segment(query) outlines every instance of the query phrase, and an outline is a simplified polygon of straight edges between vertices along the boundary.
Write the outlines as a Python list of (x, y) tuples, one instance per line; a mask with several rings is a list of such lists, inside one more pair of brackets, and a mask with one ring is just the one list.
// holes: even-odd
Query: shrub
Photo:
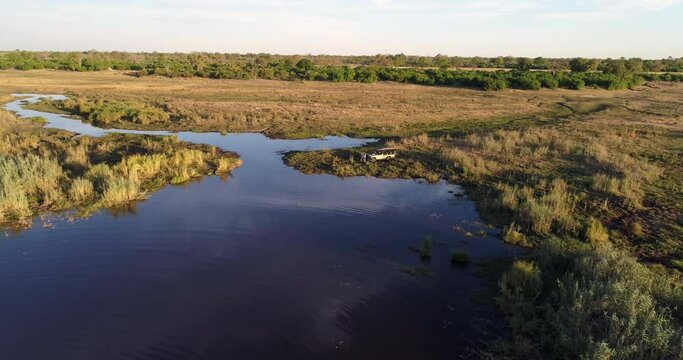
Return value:
[(681, 358), (683, 334), (676, 325), (670, 309), (681, 297), (680, 287), (640, 264), (631, 256), (610, 246), (595, 248), (575, 243), (553, 239), (533, 253), (536, 263), (517, 260), (499, 281), (500, 295), (497, 303), (506, 316), (512, 332), (515, 357), (583, 359), (607, 358), (622, 359), (668, 359)]
[[(535, 263), (522, 260), (516, 260), (512, 265), (510, 269), (502, 275), (498, 283), (499, 289), (499, 294), (497, 302), (503, 313), (507, 314), (507, 320), (509, 325), (512, 329), (512, 333), (518, 338), (531, 332), (535, 324), (528, 321), (535, 317), (536, 308), (535, 301), (540, 296), (542, 289), (542, 284), (541, 271)], [(527, 348), (532, 345), (522, 345)]]

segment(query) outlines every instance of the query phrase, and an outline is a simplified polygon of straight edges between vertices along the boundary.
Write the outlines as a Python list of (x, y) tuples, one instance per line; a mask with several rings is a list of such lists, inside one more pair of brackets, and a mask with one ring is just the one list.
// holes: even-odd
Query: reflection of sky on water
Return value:
[[(63, 358), (76, 359), (137, 358), (323, 358), (452, 358), (478, 341), (477, 319), (491, 317), (492, 307), (472, 302), (473, 293), (486, 290), (472, 268), (450, 267), (449, 250), (456, 247), (467, 250), (474, 260), (511, 252), (494, 237), (467, 237), (452, 228), (459, 224), (475, 232), (478, 217), (471, 201), (448, 193), (459, 188), (443, 182), (429, 185), (414, 181), (359, 178), (342, 179), (327, 175), (304, 175), (283, 165), (279, 152), (290, 149), (313, 149), (360, 145), (364, 140), (331, 137), (324, 140), (271, 140), (259, 134), (177, 134), (183, 140), (214, 145), (239, 153), (245, 163), (226, 180), (211, 176), (182, 186), (167, 186), (136, 206), (134, 212), (114, 216), (106, 211), (73, 224), (55, 220), (53, 229), (41, 228), (38, 220), (32, 229), (7, 236), (0, 244), (0, 352), (12, 358)], [(434, 235), (434, 256), (431, 262), (423, 265), (410, 247), (418, 244), (425, 233)], [(401, 272), (400, 267), (425, 265), (435, 274), (432, 278), (414, 279)], [(88, 125), (59, 116), (42, 114), (53, 126), (73, 130)]]

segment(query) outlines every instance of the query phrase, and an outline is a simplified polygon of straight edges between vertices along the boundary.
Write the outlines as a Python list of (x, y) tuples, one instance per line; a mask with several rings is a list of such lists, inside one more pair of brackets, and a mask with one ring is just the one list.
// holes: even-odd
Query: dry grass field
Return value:
[[(34, 71), (0, 71), (0, 93), (23, 92), (62, 93), (88, 97), (100, 96), (110, 100), (142, 100), (164, 108), (171, 115), (169, 123), (157, 124), (153, 127), (177, 130), (186, 129), (201, 131), (262, 131), (274, 137), (306, 137), (340, 133), (359, 136), (388, 136), (411, 135), (443, 129), (468, 131), (474, 128), (495, 128), (518, 122), (535, 122), (560, 118), (579, 112), (596, 110), (584, 104), (606, 103), (633, 109), (636, 115), (640, 110), (657, 117), (658, 111), (650, 109), (656, 96), (656, 103), (666, 108), (681, 101), (681, 86), (664, 84), (658, 89), (643, 87), (644, 91), (566, 90), (547, 90), (535, 91), (509, 90), (496, 92), (388, 83), (365, 84), (355, 83), (297, 82), (259, 80), (224, 80), (151, 77), (138, 78), (114, 71), (81, 73), (80, 72)], [(141, 126), (132, 123), (115, 125), (136, 128)], [(675, 119), (660, 119), (674, 126)]]

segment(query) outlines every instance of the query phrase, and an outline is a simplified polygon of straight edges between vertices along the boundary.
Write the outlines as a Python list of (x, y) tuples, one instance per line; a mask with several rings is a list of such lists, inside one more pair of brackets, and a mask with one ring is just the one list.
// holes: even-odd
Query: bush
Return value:
[(596, 248), (572, 242), (552, 240), (533, 253), (536, 263), (527, 261), (516, 261), (499, 282), (500, 294), (498, 301), (511, 329), (514, 343), (509, 349), (517, 357), (573, 359), (592, 359), (607, 356), (616, 359), (669, 359), (680, 358), (683, 350), (683, 334), (672, 316), (671, 307), (679, 303), (683, 297), (680, 284), (673, 283), (639, 263), (631, 256), (610, 246)]

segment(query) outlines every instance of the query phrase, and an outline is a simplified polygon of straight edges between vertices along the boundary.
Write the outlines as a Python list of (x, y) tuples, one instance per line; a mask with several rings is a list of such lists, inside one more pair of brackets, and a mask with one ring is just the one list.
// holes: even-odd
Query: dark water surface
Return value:
[[(493, 306), (475, 299), (492, 288), (476, 272), (475, 266), (451, 267), (449, 250), (457, 247), (468, 252), (474, 262), (513, 252), (496, 238), (497, 230), (483, 228), (471, 200), (451, 194), (461, 189), (443, 182), (432, 185), (416, 181), (367, 178), (342, 179), (326, 175), (304, 175), (282, 164), (281, 151), (357, 146), (367, 141), (342, 137), (304, 140), (271, 140), (259, 134), (180, 133), (176, 134), (182, 140), (214, 145), (239, 153), (244, 163), (228, 180), (213, 176), (181, 186), (167, 186), (127, 212), (102, 211), (83, 221), (52, 220), (53, 228), (43, 228), (38, 218), (31, 229), (17, 233), (3, 232), (0, 241), (0, 359), (331, 359), (452, 359), (474, 347), (485, 337), (481, 330), (500, 322)], [(121, 130), (104, 130), (56, 115), (20, 109), (20, 100), (6, 106), (24, 116), (44, 116), (55, 127), (95, 136)], [(434, 259), (424, 264), (410, 247), (418, 245), (425, 233), (434, 236)], [(400, 268), (426, 266), (434, 276), (415, 279)], [(475, 234), (468, 237), (454, 225)], [(476, 235), (480, 229), (489, 232), (487, 236)], [(167, 132), (135, 132), (163, 135)]]

